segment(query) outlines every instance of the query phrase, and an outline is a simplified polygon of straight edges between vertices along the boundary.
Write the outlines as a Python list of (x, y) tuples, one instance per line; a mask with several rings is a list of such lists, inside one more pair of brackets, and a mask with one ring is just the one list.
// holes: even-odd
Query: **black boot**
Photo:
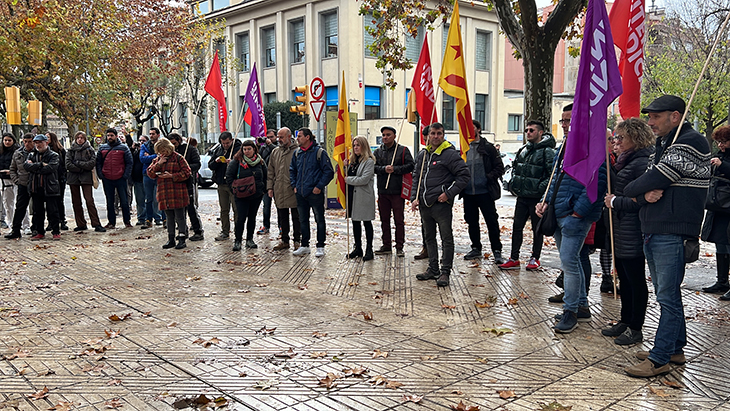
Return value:
[(168, 249), (172, 248), (176, 246), (176, 240), (174, 236), (169, 236), (168, 238), (168, 242), (163, 245), (162, 248), (164, 249)]
[(372, 247), (372, 245), (371, 245), (366, 248), (366, 251), (363, 257), (363, 261), (367, 261), (372, 260), (374, 259), (374, 255)]
[(14, 239), (21, 238), (21, 233), (18, 231), (11, 231), (11, 232), (5, 235), (4, 238), (9, 239)]
[(730, 285), (728, 282), (728, 273), (730, 270), (730, 254), (718, 253), (716, 254), (717, 268), (717, 282), (712, 286), (703, 288), (702, 291), (706, 293), (711, 293), (722, 294), (728, 292), (730, 289)]
[(176, 245), (175, 244), (175, 249), (182, 249), (186, 248), (186, 237), (184, 236), (180, 236), (179, 238), (178, 236), (178, 241)]
[(347, 255), (347, 258), (351, 259), (364, 256), (363, 255), (363, 251), (362, 248), (360, 244), (356, 244), (352, 252)]
[(600, 287), (600, 291), (603, 293), (613, 293), (614, 289), (613, 278), (611, 275), (604, 275), (606, 274), (602, 275), (602, 282)]

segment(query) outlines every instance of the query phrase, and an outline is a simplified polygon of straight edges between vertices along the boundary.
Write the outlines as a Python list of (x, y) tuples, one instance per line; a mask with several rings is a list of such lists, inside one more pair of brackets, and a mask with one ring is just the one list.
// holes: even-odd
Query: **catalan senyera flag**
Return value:
[(347, 96), (346, 92), (344, 71), (343, 71), (341, 84), (335, 142), (333, 156), (338, 165), (336, 172), (337, 196), (338, 201), (343, 208), (347, 208), (346, 201), (346, 186), (345, 181), (346, 171), (344, 162), (352, 149), (352, 140)]
[(456, 100), (456, 109), (460, 140), (460, 150), (461, 156), (466, 162), (466, 154), (469, 149), (469, 144), (475, 139), (471, 111), (469, 102), (463, 51), (463, 46), (460, 29), (458, 1), (455, 3), (448, 34), (439, 82), (441, 89)]

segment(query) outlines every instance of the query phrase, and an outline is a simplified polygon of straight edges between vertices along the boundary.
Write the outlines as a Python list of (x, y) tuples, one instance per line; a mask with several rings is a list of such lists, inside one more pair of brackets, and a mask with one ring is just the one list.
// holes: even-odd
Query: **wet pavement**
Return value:
[[(342, 211), (328, 211), (327, 255), (323, 258), (292, 256), (290, 252), (273, 252), (277, 234), (256, 237), (259, 249), (231, 252), (232, 242), (213, 242), (218, 231), (217, 204), (205, 199), (201, 206), (207, 237), (183, 250), (163, 250), (165, 230), (118, 229), (102, 234), (64, 232), (60, 241), (0, 240), (0, 410), (84, 409), (161, 410), (202, 407), (242, 410), (442, 409), (521, 410), (687, 410), (729, 410), (730, 386), (725, 379), (730, 371), (729, 304), (697, 291), (714, 280), (714, 249), (705, 243), (700, 261), (689, 266), (683, 293), (688, 324), (687, 364), (662, 377), (647, 379), (628, 378), (622, 368), (635, 363), (634, 352), (651, 348), (660, 310), (651, 294), (642, 344), (621, 348), (599, 331), (619, 316), (620, 304), (612, 295), (599, 293), (600, 275), (593, 276), (589, 298), (593, 319), (568, 335), (557, 335), (551, 330), (561, 306), (546, 299), (560, 290), (553, 284), (558, 272), (557, 254), (551, 240), (546, 243), (541, 271), (499, 271), (489, 257), (474, 264), (461, 258), (470, 248), (459, 205), (455, 213), (457, 254), (450, 287), (438, 289), (433, 281), (419, 283), (414, 276), (425, 270), (428, 262), (412, 260), (420, 248), (420, 231), (414, 214), (408, 214), (406, 257), (378, 256), (373, 261), (345, 260), (346, 232)], [(510, 205), (500, 205), (502, 239), (508, 252), (512, 210)], [(600, 273), (597, 253), (592, 256), (594, 272)], [(523, 259), (531, 242), (528, 235), (523, 246)], [(381, 244), (377, 222), (375, 248)]]

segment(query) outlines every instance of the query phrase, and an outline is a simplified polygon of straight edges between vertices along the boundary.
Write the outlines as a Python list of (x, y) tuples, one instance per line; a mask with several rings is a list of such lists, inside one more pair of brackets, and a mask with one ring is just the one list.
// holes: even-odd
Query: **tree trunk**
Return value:
[(554, 48), (550, 49), (547, 45), (542, 44), (542, 41), (524, 46), (530, 51), (523, 53), (524, 82), (525, 121), (534, 120), (541, 121), (549, 131), (552, 117), (553, 81), (554, 67)]

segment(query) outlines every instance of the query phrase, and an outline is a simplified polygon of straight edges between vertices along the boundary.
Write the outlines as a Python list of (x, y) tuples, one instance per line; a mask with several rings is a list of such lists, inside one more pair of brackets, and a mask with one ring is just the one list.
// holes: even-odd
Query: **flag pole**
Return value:
[[(350, 226), (348, 209), (349, 199), (349, 191), (347, 183), (345, 183), (345, 195), (346, 199), (345, 204), (345, 209), (347, 237), (347, 249), (346, 254), (349, 258), (350, 246)], [(349, 165), (349, 150), (345, 144), (345, 152), (347, 160)], [(342, 170), (343, 174), (345, 174), (345, 182), (346, 180), (346, 170)]]
[[(397, 150), (400, 139), (402, 133), (402, 129), (404, 124), (407, 120), (407, 114), (410, 100), (412, 96), (413, 92), (412, 90), (409, 94), (406, 104), (406, 113), (404, 114), (404, 118), (401, 123), (398, 134), (396, 137), (395, 148), (392, 160), (390, 166), (393, 166), (397, 154)], [(388, 173), (388, 177), (386, 181), (385, 189), (388, 189), (390, 178), (391, 180), (392, 173)]]
[(671, 145), (678, 137), (691, 105), (693, 101), (701, 81), (707, 68), (721, 36), (725, 29), (730, 19), (730, 13), (729, 11), (721, 27), (710, 51), (705, 62), (701, 72), (696, 82), (692, 93), (689, 100), (686, 105), (686, 107), (676, 132), (670, 144)]
[[(613, 282), (613, 289), (614, 299), (617, 299), (616, 273), (615, 256), (614, 236), (613, 223), (613, 209), (608, 207), (609, 221), (609, 231), (610, 237), (611, 255), (611, 259), (612, 267), (611, 271)], [(610, 165), (609, 150), (607, 145), (606, 150), (607, 181), (607, 194), (611, 195), (611, 170)]]

